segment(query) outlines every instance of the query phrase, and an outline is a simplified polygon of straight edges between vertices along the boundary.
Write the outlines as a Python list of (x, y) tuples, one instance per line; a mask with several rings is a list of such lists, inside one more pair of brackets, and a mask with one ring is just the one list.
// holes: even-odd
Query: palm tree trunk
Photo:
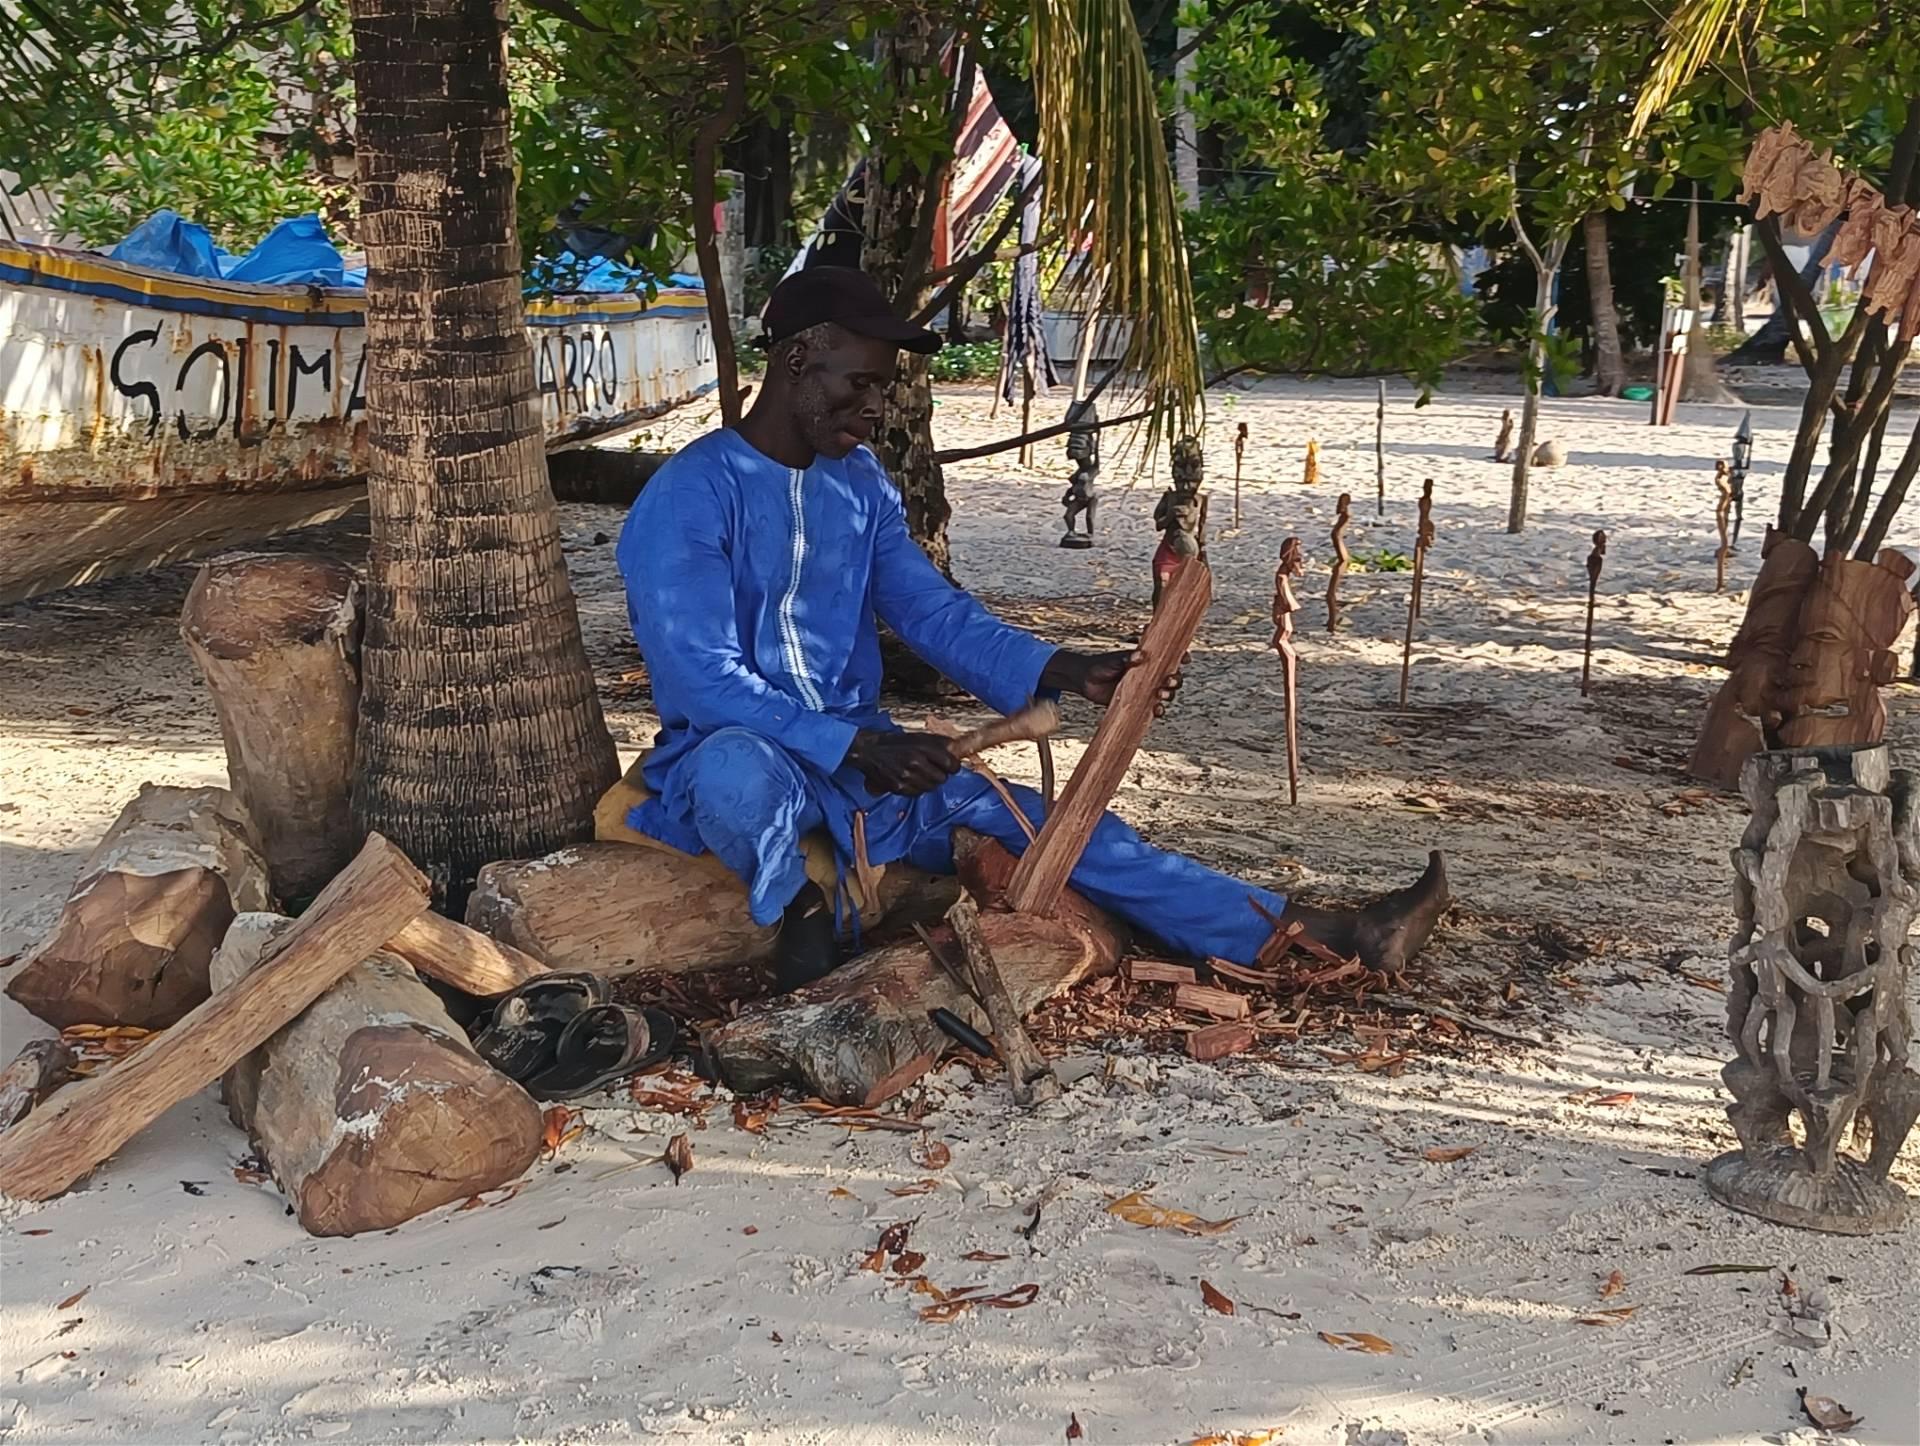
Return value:
[(1624, 383), (1624, 366), (1618, 320), (1610, 269), (1608, 212), (1602, 208), (1589, 213), (1583, 221), (1586, 272), (1590, 301), (1591, 323), (1594, 346), (1594, 378), (1597, 395), (1615, 397)]
[(372, 533), (354, 810), (357, 827), (384, 832), (430, 876), (441, 904), (460, 910), (479, 867), (492, 860), (533, 855), (590, 836), (592, 806), (618, 772), (585, 652), (547, 484), (541, 419), (522, 313), (505, 56), (506, 0), (352, 0), (362, 236), (367, 254), (367, 385)]

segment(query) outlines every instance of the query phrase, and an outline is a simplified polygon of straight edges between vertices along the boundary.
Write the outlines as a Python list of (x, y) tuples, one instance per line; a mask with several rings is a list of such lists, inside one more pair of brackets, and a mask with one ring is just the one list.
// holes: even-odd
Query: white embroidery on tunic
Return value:
[(791, 577), (778, 609), (779, 626), (789, 669), (803, 704), (814, 711), (824, 711), (824, 701), (808, 669), (794, 612), (794, 608), (801, 583), (806, 547), (802, 493), (803, 470), (798, 468), (789, 468), (789, 495), (792, 518)]

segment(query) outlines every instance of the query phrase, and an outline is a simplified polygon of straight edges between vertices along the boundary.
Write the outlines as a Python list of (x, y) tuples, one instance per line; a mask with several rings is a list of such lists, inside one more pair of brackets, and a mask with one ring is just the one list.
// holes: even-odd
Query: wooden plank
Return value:
[(385, 944), (388, 951), (406, 960), (414, 969), (480, 998), (499, 995), (549, 971), (549, 966), (517, 948), (429, 911), (421, 914)]
[(1238, 1020), (1247, 1018), (1250, 1013), (1250, 1003), (1246, 996), (1232, 991), (1196, 984), (1181, 984), (1175, 989), (1174, 1004), (1176, 1008), (1207, 1014), (1221, 1020)]
[(1241, 1023), (1221, 1023), (1192, 1031), (1186, 1036), (1185, 1045), (1187, 1054), (1196, 1061), (1206, 1062), (1244, 1051), (1252, 1046), (1256, 1036), (1251, 1026)]
[(1126, 978), (1135, 983), (1168, 983), (1178, 985), (1190, 985), (1198, 983), (1196, 971), (1191, 967), (1158, 960), (1134, 959), (1126, 962), (1123, 971)]
[(350, 865), (326, 887), (265, 963), (233, 987), (221, 991), (110, 1072), (67, 1089), (0, 1138), (0, 1192), (18, 1200), (44, 1200), (60, 1194), (172, 1106), (213, 1082), (306, 1009), (312, 1002), (428, 907), (429, 883), (397, 847), (374, 833)]
[(1035, 841), (1020, 860), (1008, 889), (1008, 902), (1016, 912), (1051, 915), (1095, 827), (1132, 762), (1151, 723), (1162, 682), (1178, 669), (1212, 597), (1212, 575), (1204, 562), (1194, 557), (1178, 568), (1144, 634), (1138, 650), (1145, 657), (1121, 681), (1082, 758)]
[(996, 1048), (1007, 1071), (1015, 1102), (1025, 1108), (1060, 1096), (1061, 1087), (1050, 1066), (1024, 1030), (1021, 1011), (1013, 1001), (984, 934), (978, 909), (972, 899), (964, 896), (948, 911), (947, 919), (963, 951), (976, 991), (993, 1027)]

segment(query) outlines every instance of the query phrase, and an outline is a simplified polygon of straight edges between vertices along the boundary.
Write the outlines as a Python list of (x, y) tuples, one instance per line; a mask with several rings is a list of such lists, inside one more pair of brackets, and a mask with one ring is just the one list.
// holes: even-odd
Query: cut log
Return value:
[(0, 1138), (0, 1193), (22, 1200), (45, 1200), (64, 1191), (176, 1103), (208, 1085), (300, 1014), (309, 1004), (428, 907), (428, 881), (392, 843), (375, 833), (348, 867), (328, 885), (264, 963), (236, 985), (211, 998), (113, 1070), (67, 1089)]
[[(937, 1007), (949, 1010), (974, 1029), (984, 1031), (992, 1024), (979, 1004), (916, 941), (876, 949), (805, 989), (753, 1006), (706, 1038), (710, 1055), (731, 1087), (745, 1093), (793, 1082), (834, 1103), (872, 1105), (892, 1096), (933, 1065), (950, 1043), (928, 1014)], [(1080, 980), (1111, 971), (1125, 946), (1125, 926), (1069, 890), (1054, 917), (983, 912), (979, 926), (1020, 1016)], [(962, 875), (1011, 871), (1012, 861), (997, 844), (975, 839), (961, 857)], [(960, 957), (949, 930), (941, 942), (952, 958)]]
[(1193, 985), (1197, 983), (1196, 971), (1191, 967), (1158, 960), (1131, 959), (1123, 967), (1123, 972), (1130, 981), (1137, 983), (1169, 983), (1177, 985)]
[(1185, 1046), (1188, 1056), (1200, 1062), (1208, 1062), (1249, 1049), (1257, 1038), (1251, 1026), (1240, 1023), (1221, 1023), (1192, 1031), (1186, 1037)]
[(1178, 568), (1137, 648), (1145, 660), (1131, 668), (1122, 679), (1083, 756), (1033, 844), (1021, 858), (1008, 890), (1008, 902), (1018, 913), (1051, 914), (1094, 829), (1133, 760), (1152, 721), (1163, 681), (1178, 669), (1211, 599), (1212, 577), (1204, 562), (1194, 557)]
[[(249, 1134), (306, 1231), (319, 1236), (344, 1236), (396, 1226), (438, 1206), (505, 1184), (523, 1173), (539, 1154), (543, 1131), (541, 1111), (520, 1087), (479, 1059), (436, 997), (395, 949), (377, 950), (225, 1076), (230, 1116)], [(211, 966), (216, 989), (232, 989), (248, 976), (293, 921), (271, 914), (247, 914), (237, 918)]]
[(206, 679), (225, 742), (230, 785), (254, 823), (275, 894), (291, 904), (305, 904), (355, 852), (350, 807), (359, 688), (358, 584), (350, 567), (315, 554), (238, 552), (217, 557), (202, 567), (185, 600), (181, 635)]
[(57, 1028), (79, 1023), (120, 1024), (156, 1029), (174, 1024), (209, 996), (208, 964), (234, 913), (270, 907), (267, 870), (253, 842), (251, 823), (237, 799), (225, 789), (166, 787), (146, 784), (92, 851), (53, 929), (28, 953), (5, 989), (9, 996)]
[(1024, 1012), (1015, 1005), (983, 931), (977, 905), (964, 895), (947, 913), (947, 921), (963, 953), (964, 966), (972, 981), (972, 992), (983, 1007), (992, 1026), (998, 1055), (1006, 1068), (1015, 1102), (1025, 1108), (1059, 1097), (1062, 1088), (1049, 1065), (1026, 1032), (1022, 1020)]
[(1241, 1020), (1247, 1018), (1252, 1010), (1247, 996), (1232, 991), (1197, 984), (1183, 984), (1176, 988), (1173, 1001), (1176, 1008), (1203, 1013), (1222, 1020)]
[[(757, 964), (772, 957), (775, 929), (753, 924), (744, 885), (709, 858), (691, 858), (662, 849), (619, 843), (593, 843), (564, 849), (539, 860), (490, 864), (482, 870), (466, 911), (467, 925), (529, 955), (555, 970), (584, 970), (610, 976), (643, 973), (671, 975)], [(934, 918), (957, 897), (957, 885), (899, 864), (887, 866), (879, 887), (885, 909)]]
[(386, 944), (387, 949), (418, 971), (476, 997), (486, 998), (502, 994), (548, 971), (547, 966), (525, 953), (484, 934), (428, 911), (422, 914)]
[(0, 1132), (18, 1123), (71, 1077), (74, 1054), (57, 1036), (30, 1041), (0, 1073)]

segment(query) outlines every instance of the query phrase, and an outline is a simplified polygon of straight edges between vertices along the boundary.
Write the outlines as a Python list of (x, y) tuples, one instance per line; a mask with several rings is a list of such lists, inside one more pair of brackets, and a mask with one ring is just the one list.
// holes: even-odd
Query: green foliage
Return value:
[(1374, 552), (1351, 554), (1350, 569), (1356, 572), (1399, 572), (1412, 570), (1412, 562), (1405, 554), (1383, 547)]
[(160, 207), (171, 207), (208, 226), (218, 242), (236, 250), (255, 242), (273, 222), (300, 211), (320, 210), (336, 228), (351, 229), (350, 185), (334, 175), (334, 158), (351, 154), (350, 36), (345, 0), (317, 0), (291, 17), (261, 0), (164, 6), (144, 0), (91, 0), (56, 10), (28, 7), (0, 23), (0, 46), (12, 43), (11, 57), (0, 61), (0, 168), (17, 173), (22, 187), (45, 187), (60, 199), (56, 223), (95, 244), (110, 243)]
[[(1401, 372), (1430, 388), (1462, 346), (1473, 321), (1473, 305), (1448, 274), (1430, 231), (1414, 227), (1409, 209), (1379, 185), (1373, 156), (1355, 138), (1364, 131), (1369, 98), (1349, 86), (1356, 50), (1319, 18), (1317, 8), (1262, 0), (1227, 12), (1197, 55), (1196, 121), (1222, 138), (1224, 174), (1209, 190), (1204, 206), (1188, 217), (1196, 292), (1214, 369), (1246, 364), (1266, 371), (1335, 375)], [(1207, 25), (1204, 8), (1184, 13), (1187, 25)]]
[(937, 381), (962, 381), (989, 380), (998, 376), (1002, 362), (1002, 344), (997, 340), (976, 343), (951, 344), (934, 354), (930, 362), (930, 375)]

